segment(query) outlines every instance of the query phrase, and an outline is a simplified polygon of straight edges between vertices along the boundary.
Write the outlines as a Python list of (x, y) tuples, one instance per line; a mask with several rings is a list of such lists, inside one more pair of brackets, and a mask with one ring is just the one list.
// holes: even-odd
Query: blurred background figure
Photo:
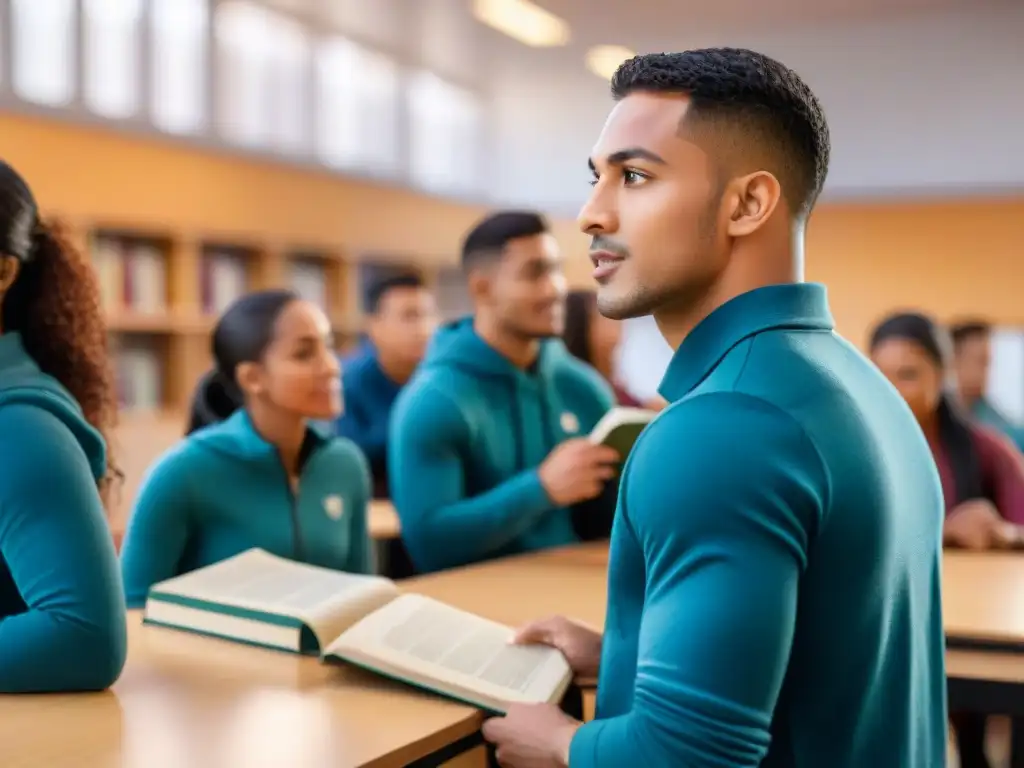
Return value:
[(987, 396), (992, 359), (992, 325), (984, 320), (960, 321), (951, 327), (953, 347), (953, 370), (957, 392), (962, 403), (973, 418), (1003, 434), (1016, 444), (1018, 448), (1024, 449), (1024, 426), (1010, 420)]
[(567, 349), (577, 358), (595, 368), (612, 386), (618, 404), (630, 407), (644, 407), (659, 411), (665, 403), (659, 396), (642, 402), (627, 391), (618, 380), (617, 369), (622, 338), (622, 322), (604, 317), (598, 312), (595, 293), (590, 290), (574, 290), (567, 294), (565, 328), (563, 336)]
[(406, 274), (383, 279), (370, 287), (364, 307), (367, 314), (366, 324), (368, 341), (354, 356), (344, 360), (342, 375), (344, 410), (337, 422), (338, 434), (350, 439), (360, 447), (369, 461), (373, 479), (375, 497), (388, 498), (387, 451), (388, 429), (393, 403), (421, 361), (438, 320), (435, 298), (418, 275)]

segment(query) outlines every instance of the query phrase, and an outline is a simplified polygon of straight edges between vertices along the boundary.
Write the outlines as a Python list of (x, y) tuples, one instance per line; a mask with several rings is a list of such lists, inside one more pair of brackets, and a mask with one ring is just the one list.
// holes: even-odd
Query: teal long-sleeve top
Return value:
[(698, 325), (675, 354), (660, 391), (671, 404), (641, 435), (626, 465), (610, 551), (608, 601), (595, 720), (580, 727), (571, 745), (571, 768), (619, 768), (626, 765), (690, 768), (906, 767), (946, 765), (946, 695), (940, 587), (942, 493), (921, 429), (900, 397), (861, 354), (834, 333), (822, 286), (791, 285), (763, 288), (731, 300)]
[(0, 516), (0, 693), (72, 692), (102, 690), (115, 683), (125, 663), (127, 648), (125, 605), (114, 548), (96, 483), (106, 471), (106, 448), (101, 436), (86, 422), (76, 401), (54, 380), (41, 372), (25, 351), (17, 333), (0, 335)]
[(258, 434), (245, 410), (239, 410), (224, 422), (194, 432), (157, 461), (145, 476), (126, 530), (120, 561), (128, 607), (143, 607), (150, 587), (161, 581), (222, 560), (254, 547), (283, 557), (352, 573), (369, 573), (373, 567), (367, 520), (371, 481), (366, 461), (356, 446), (346, 439), (334, 438), (318, 426), (308, 428), (297, 490), (293, 490), (275, 448)]
[(471, 317), (448, 324), (436, 334), (420, 370), (398, 397), (392, 419), (388, 449), (390, 492), (401, 522), (403, 542), (419, 571), (433, 571), (579, 541), (571, 510), (554, 505), (540, 482), (538, 468), (551, 450), (566, 439), (585, 436), (614, 404), (613, 392), (596, 371), (568, 354), (561, 340), (546, 340), (532, 369), (520, 370), (474, 332)]

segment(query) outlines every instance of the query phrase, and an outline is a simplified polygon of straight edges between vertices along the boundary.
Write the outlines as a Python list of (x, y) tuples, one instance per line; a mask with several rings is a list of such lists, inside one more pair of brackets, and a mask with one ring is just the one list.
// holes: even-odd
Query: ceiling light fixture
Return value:
[(620, 65), (625, 61), (635, 56), (635, 52), (623, 46), (617, 45), (597, 45), (588, 50), (585, 59), (587, 67), (592, 73), (606, 80), (610, 80)]
[(563, 46), (569, 41), (570, 35), (569, 25), (566, 21), (528, 0), (473, 0), (473, 15), (479, 21), (527, 46), (534, 47), (548, 47)]

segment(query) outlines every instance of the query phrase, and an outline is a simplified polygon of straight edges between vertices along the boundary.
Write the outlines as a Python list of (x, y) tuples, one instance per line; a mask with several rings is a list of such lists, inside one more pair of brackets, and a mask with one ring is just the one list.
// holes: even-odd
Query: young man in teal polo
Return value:
[(519, 706), (485, 724), (485, 734), (506, 768), (650, 766), (680, 768), (937, 768), (946, 764), (945, 670), (940, 588), (942, 497), (938, 476), (921, 431), (899, 395), (858, 351), (835, 333), (824, 287), (803, 282), (804, 228), (826, 176), (830, 140), (819, 102), (795, 73), (763, 55), (744, 50), (719, 49), (639, 56), (621, 65), (611, 84), (617, 102), (590, 158), (596, 186), (580, 217), (583, 230), (591, 236), (600, 311), (611, 318), (652, 314), (675, 352), (660, 391), (671, 404), (641, 435), (625, 467), (610, 550), (607, 615), (603, 635), (558, 617), (523, 629), (519, 640), (559, 646), (580, 674), (599, 673), (596, 720), (582, 725), (552, 706)]

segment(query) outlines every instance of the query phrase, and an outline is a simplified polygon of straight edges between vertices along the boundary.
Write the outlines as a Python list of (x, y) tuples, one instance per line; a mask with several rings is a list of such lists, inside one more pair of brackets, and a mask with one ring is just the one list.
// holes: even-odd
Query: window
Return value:
[(206, 124), (206, 88), (208, 68), (207, 34), (208, 30), (209, 0), (151, 0), (150, 30), (152, 46), (150, 56), (151, 82), (150, 109), (153, 122), (160, 130), (177, 134), (193, 134), (201, 132)]
[(483, 124), (482, 111), (478, 100), (473, 94), (447, 82), (430, 72), (420, 71), (411, 76), (408, 87), (410, 145), (409, 150), (410, 175), (414, 183), (431, 191), (461, 194), (472, 194), (480, 191), (481, 181), (480, 174)]
[(16, 94), (25, 100), (49, 106), (66, 106), (72, 101), (74, 93), (74, 64), (76, 52), (75, 17), (75, 0), (12, 0), (10, 5), (13, 75), (13, 87)]
[(294, 20), (250, 2), (230, 0), (218, 7), (215, 23), (218, 69), (218, 123), (225, 138), (241, 146), (297, 151), (305, 148), (309, 103), (306, 93), (310, 58), (308, 37), (304, 27)]
[(397, 171), (399, 156), (398, 142), (399, 72), (397, 65), (385, 56), (357, 45), (346, 39), (335, 37), (321, 43), (316, 52), (316, 148), (319, 159), (325, 164), (335, 168), (357, 170), (380, 176), (393, 176)]
[(128, 118), (137, 112), (139, 99), (139, 34), (143, 0), (84, 0), (84, 97), (87, 107), (99, 115), (110, 118)]

